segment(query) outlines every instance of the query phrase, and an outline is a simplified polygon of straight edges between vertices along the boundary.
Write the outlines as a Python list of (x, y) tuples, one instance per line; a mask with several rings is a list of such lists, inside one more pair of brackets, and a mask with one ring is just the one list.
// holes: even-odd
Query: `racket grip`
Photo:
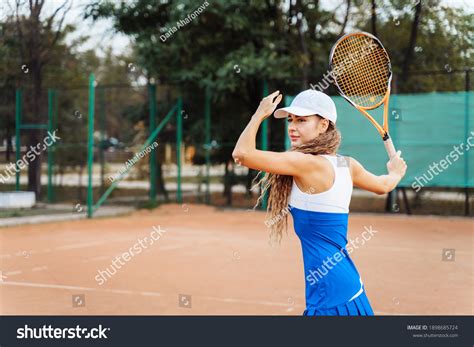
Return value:
[(389, 157), (389, 159), (390, 159), (396, 155), (396, 151), (391, 138), (390, 138), (387, 133), (385, 140), (384, 138), (384, 144)]

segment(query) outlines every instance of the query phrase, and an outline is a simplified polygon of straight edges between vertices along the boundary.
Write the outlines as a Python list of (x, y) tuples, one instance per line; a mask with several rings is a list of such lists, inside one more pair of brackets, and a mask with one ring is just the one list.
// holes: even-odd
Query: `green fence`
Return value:
[[(398, 95), (392, 95), (390, 101), (389, 128), (396, 148), (400, 150), (408, 165), (407, 173), (398, 186), (411, 187), (414, 182), (422, 182), (423, 186), (438, 187), (474, 187), (474, 112), (473, 108), (474, 92), (446, 92), (444, 93), (433, 93)], [(364, 167), (376, 174), (386, 173), (387, 155), (379, 134), (364, 116), (340, 96), (332, 97), (336, 105), (338, 114), (337, 124), (342, 134), (341, 154), (352, 156), (362, 163)], [(378, 109), (370, 112), (381, 123), (383, 112), (383, 106)], [(293, 97), (287, 97), (285, 103), (290, 104)], [(421, 178), (424, 174), (425, 180)]]
[[(195, 99), (188, 95), (181, 98), (180, 93), (169, 93), (167, 89), (155, 90), (154, 86), (132, 87), (94, 85), (93, 81), (90, 87), (95, 92), (90, 95), (88, 88), (49, 90), (42, 103), (45, 117), (36, 122), (45, 129), (59, 129), (62, 141), (48, 152), (48, 201), (73, 200), (84, 204), (88, 193), (89, 215), (101, 205), (113, 190), (114, 203), (128, 203), (132, 201), (155, 201), (156, 196), (162, 195), (164, 184), (157, 187), (155, 179), (160, 171), (165, 183), (176, 182), (176, 202), (204, 202), (217, 205), (245, 206), (254, 205), (255, 197), (249, 190), (255, 172), (234, 168), (231, 154), (235, 143), (232, 139), (236, 130), (244, 126), (236, 116), (221, 124), (211, 122), (221, 113), (224, 106), (212, 101), (211, 90), (202, 91)], [(438, 92), (411, 94), (392, 94), (390, 101), (390, 131), (396, 148), (402, 150), (409, 169), (399, 187), (410, 187), (418, 182), (427, 187), (442, 187), (465, 188), (474, 187), (473, 150), (469, 150), (469, 142), (474, 146), (473, 92)], [(341, 97), (333, 96), (338, 112), (338, 127), (343, 135), (340, 153), (354, 157), (373, 173), (382, 174), (386, 172), (387, 155), (379, 134), (366, 118)], [(263, 123), (257, 141), (258, 148), (279, 151), (288, 150), (290, 144), (286, 135), (287, 123), (272, 117)], [(158, 135), (160, 146), (131, 169), (123, 178), (130, 183), (127, 190), (110, 182), (110, 178), (136, 153), (140, 152), (149, 137), (158, 128), (164, 131)], [(191, 164), (199, 169), (195, 177), (189, 177), (191, 163), (187, 163), (188, 176), (181, 178), (181, 167), (177, 168), (177, 175), (163, 172), (161, 165), (168, 170), (176, 163), (181, 163), (181, 143), (196, 149)], [(22, 109), (21, 92), (17, 91), (17, 131), (24, 136), (32, 125), (27, 118), (20, 121)], [(64, 188), (61, 194), (62, 199), (56, 199), (55, 191), (63, 187), (63, 173), (79, 181), (72, 187), (78, 194)], [(92, 185), (87, 179), (92, 170), (92, 156), (95, 163), (95, 191), (91, 192)], [(273, 83), (262, 83), (262, 94), (266, 95), (277, 88)], [(369, 112), (381, 121), (383, 107)], [(165, 163), (165, 145), (174, 160)], [(131, 187), (140, 182), (150, 182), (150, 186)], [(91, 111), (95, 113), (95, 124), (89, 124)], [(285, 96), (285, 104), (289, 105), (294, 97)], [(232, 191), (234, 185), (240, 186), (234, 197)], [(139, 120), (143, 121), (142, 127), (133, 128)], [(120, 140), (118, 144), (112, 144), (112, 139)], [(215, 190), (223, 184), (223, 192)], [(181, 183), (185, 192), (185, 197), (181, 192)], [(89, 158), (89, 173), (86, 167)], [(96, 99), (89, 102), (92, 95)]]

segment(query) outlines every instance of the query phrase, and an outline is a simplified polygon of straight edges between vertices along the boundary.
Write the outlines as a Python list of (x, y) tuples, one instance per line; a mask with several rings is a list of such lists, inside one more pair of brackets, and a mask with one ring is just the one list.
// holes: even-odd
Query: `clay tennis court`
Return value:
[[(125, 216), (4, 228), (0, 228), (0, 269), (4, 276), (0, 284), (0, 315), (300, 315), (304, 309), (304, 280), (302, 259), (299, 241), (293, 230), (291, 217), (289, 234), (285, 235), (281, 247), (271, 248), (267, 243), (268, 230), (264, 224), (265, 213), (257, 211), (225, 210), (202, 205), (184, 204), (170, 204), (151, 210), (141, 210)], [(348, 239), (356, 239), (370, 226), (376, 231), (364, 245), (359, 244), (351, 255), (364, 281), (366, 290), (376, 315), (473, 315), (470, 286), (473, 280), (472, 255), (472, 218), (417, 217), (402, 215), (350, 214)], [(148, 244), (140, 254), (136, 254), (100, 286), (95, 278), (100, 270), (105, 270), (116, 256), (128, 251), (138, 240), (147, 237), (158, 225), (163, 232), (153, 244)]]

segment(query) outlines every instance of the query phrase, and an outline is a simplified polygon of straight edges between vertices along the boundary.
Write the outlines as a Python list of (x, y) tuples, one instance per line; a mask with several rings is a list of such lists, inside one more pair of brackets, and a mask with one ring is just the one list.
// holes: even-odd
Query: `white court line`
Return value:
[[(151, 296), (162, 296), (162, 294), (158, 292), (136, 292), (128, 290), (112, 289), (107, 289), (63, 285), (47, 284), (24, 282), (20, 282), (4, 281), (0, 282), (0, 286), (3, 285), (15, 286), (28, 287), (40, 288), (57, 289), (70, 290), (81, 291), (100, 292), (120, 294), (134, 295)], [(214, 301), (226, 302), (233, 303), (239, 303), (252, 304), (274, 306), (286, 307), (290, 306), (289, 304), (276, 302), (263, 301), (249, 300), (229, 298), (223, 298), (204, 296), (205, 297), (196, 296), (197, 298), (205, 300)]]
[(87, 248), (93, 246), (101, 245), (107, 243), (109, 243), (109, 241), (106, 242), (102, 241), (96, 241), (94, 242), (78, 244), (74, 244), (57, 247), (55, 247), (55, 250), (65, 250), (83, 248)]
[(160, 293), (150, 292), (140, 292), (140, 295), (147, 296), (161, 296), (161, 294)]
[(62, 285), (48, 284), (35, 283), (25, 282), (21, 282), (5, 281), (0, 284), (1, 285), (19, 286), (26, 287), (45, 288), (54, 289), (71, 290), (80, 291), (101, 292), (122, 294), (143, 295), (150, 295), (151, 293), (156, 296), (161, 296), (161, 294), (157, 292), (134, 292), (129, 290), (109, 289), (96, 288), (75, 286)]
[[(87, 248), (107, 244), (113, 243), (130, 242), (136, 242), (139, 238), (134, 238), (126, 237), (126, 238), (107, 240), (88, 242), (90, 243), (68, 244), (70, 245), (59, 246), (52, 249), (51, 248), (47, 248), (40, 250), (30, 250), (26, 253), (33, 254), (48, 253), (57, 250), (69, 250), (74, 249)], [(182, 240), (184, 236), (173, 236), (173, 233), (178, 232), (185, 232), (189, 231), (189, 228), (167, 228), (166, 231), (168, 232), (172, 232), (167, 238), (170, 240)], [(188, 247), (188, 245), (170, 245), (168, 246), (163, 246), (161, 250), (167, 250), (178, 249)], [(205, 232), (209, 232), (209, 229), (202, 229), (192, 228), (196, 235)], [(11, 254), (0, 254), (0, 258), (11, 258)], [(218, 237), (214, 237), (211, 241), (218, 240), (222, 240)], [(24, 256), (24, 254), (18, 254), (18, 256)], [(147, 237), (147, 234), (142, 235)]]
[[(116, 239), (112, 240), (96, 241), (87, 243), (77, 244), (72, 244), (61, 246), (55, 247), (54, 249), (48, 248), (41, 250), (30, 250), (26, 252), (29, 254), (34, 254), (49, 253), (55, 250), (69, 250), (74, 249), (87, 248), (101, 245), (106, 244), (121, 242), (136, 241), (136, 239), (132, 239), (127, 237), (128, 238)], [(0, 254), (0, 258), (11, 258), (11, 254)], [(17, 252), (15, 255), (20, 256), (25, 255)]]
[(22, 271), (9, 271), (11, 272), (6, 272), (5, 275), (9, 276), (13, 275), (22, 274)]
[(239, 303), (252, 304), (263, 305), (274, 306), (287, 307), (292, 305), (285, 303), (284, 303), (265, 301), (247, 300), (243, 299), (225, 298), (224, 298), (206, 296), (204, 297), (198, 297), (201, 299), (212, 301), (216, 301), (232, 303)]
[[(2, 281), (0, 285), (5, 285), (29, 287), (59, 289), (80, 291), (103, 292), (110, 293), (131, 295), (154, 296), (162, 296), (162, 294), (158, 292), (136, 292), (128, 290), (112, 289), (107, 289), (72, 286), (62, 285), (46, 284), (22, 282)], [(231, 303), (240, 303), (264, 305), (273, 306), (286, 307), (290, 304), (283, 303), (264, 301), (246, 300), (242, 299), (224, 298), (212, 297), (207, 296), (198, 298), (211, 301), (217, 301)], [(410, 313), (374, 311), (375, 315), (404, 316), (416, 315), (417, 314)], [(5, 275), (17, 273), (19, 271), (14, 271), (9, 273), (5, 273)], [(286, 312), (294, 311), (293, 308), (289, 307)]]

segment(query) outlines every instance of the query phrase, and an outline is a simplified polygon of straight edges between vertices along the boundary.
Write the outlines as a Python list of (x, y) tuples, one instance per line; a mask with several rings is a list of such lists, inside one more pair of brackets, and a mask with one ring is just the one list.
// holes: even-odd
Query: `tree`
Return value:
[(12, 33), (15, 26), (7, 17), (0, 25), (0, 109), (0, 117), (1, 125), (0, 129), (5, 129), (6, 147), (6, 154), (5, 158), (7, 162), (11, 162), (13, 149), (12, 140), (15, 125), (14, 112), (15, 86), (16, 84), (18, 71), (11, 69), (12, 62), (17, 54), (17, 48), (16, 41)]
[[(289, 86), (295, 91), (307, 87), (309, 82), (325, 73), (327, 58), (319, 52), (329, 50), (328, 37), (333, 39), (337, 36), (331, 31), (317, 33), (319, 26), (330, 27), (336, 21), (331, 13), (320, 9), (313, 1), (299, 0), (290, 4), (290, 10), (285, 9), (284, 1), (253, 1), (249, 5), (236, 0), (204, 2), (198, 14), (199, 5), (190, 0), (164, 3), (146, 0), (142, 0), (131, 3), (121, 3), (97, 1), (90, 4), (87, 16), (95, 19), (105, 17), (113, 19), (117, 30), (132, 37), (139, 65), (162, 84), (171, 86), (183, 95), (187, 112), (195, 115), (202, 112), (194, 105), (203, 105), (204, 91), (208, 87), (213, 93), (213, 121), (212, 127), (213, 139), (222, 145), (219, 150), (223, 154), (218, 156), (226, 163), (231, 160), (232, 146), (236, 139), (237, 131), (252, 113), (262, 97), (263, 81), (268, 80), (273, 88)], [(190, 137), (199, 137), (202, 133), (202, 127), (196, 127), (196, 132)], [(191, 16), (196, 17), (191, 21), (186, 20)], [(295, 76), (302, 76), (296, 80), (291, 78)]]
[[(21, 60), (31, 76), (33, 89), (32, 98), (32, 115), (29, 120), (36, 123), (40, 123), (40, 105), (42, 93), (43, 79), (43, 70), (45, 66), (51, 58), (51, 53), (57, 44), (62, 32), (64, 19), (71, 6), (70, 0), (66, 0), (49, 15), (43, 18), (43, 9), (45, 0), (31, 0), (27, 2), (20, 0), (15, 0), (14, 9), (19, 51)], [(28, 169), (28, 190), (35, 192), (38, 198), (41, 193), (41, 167), (42, 157), (41, 152), (34, 161), (29, 164)], [(37, 129), (28, 130), (27, 143), (27, 148), (35, 146), (41, 141), (43, 132)]]
[(410, 37), (408, 45), (406, 49), (405, 58), (403, 62), (401, 78), (402, 82), (406, 82), (408, 75), (408, 71), (412, 58), (418, 32), (420, 21), (422, 5), (421, 1), (419, 1), (415, 7), (415, 13), (411, 29)]
[(371, 31), (374, 36), (377, 36), (377, 30), (376, 26), (377, 24), (377, 17), (376, 12), (377, 8), (376, 4), (376, 0), (371, 0)]
[[(397, 93), (464, 90), (464, 76), (460, 74), (449, 74), (456, 70), (460, 71), (471, 65), (472, 45), (472, 29), (469, 24), (473, 16), (461, 8), (451, 8), (442, 4), (441, 0), (423, 0), (419, 2), (403, 0), (377, 0), (377, 34), (389, 53), (394, 74), (399, 77), (397, 88)], [(365, 13), (370, 13), (370, 4), (359, 0), (355, 2), (351, 25), (364, 31), (371, 31), (371, 21)], [(423, 75), (417, 74), (424, 71), (445, 71), (444, 75), (427, 74)]]
[[(235, 0), (218, 0), (201, 4), (202, 10), (195, 12), (201, 5), (189, 0), (161, 2), (146, 0), (139, 0), (133, 2), (93, 1), (87, 10), (87, 17), (98, 18), (113, 18), (116, 30), (132, 37), (138, 64), (152, 77), (184, 96), (186, 112), (194, 116), (202, 114), (205, 87), (213, 92), (213, 105), (212, 138), (220, 145), (217, 156), (225, 165), (231, 158), (232, 147), (241, 129), (261, 99), (263, 81), (268, 80), (271, 90), (278, 89), (294, 94), (307, 87), (309, 82), (321, 80), (328, 68), (327, 61), (330, 49), (338, 37), (349, 29), (371, 31), (379, 36), (391, 55), (394, 73), (400, 73), (404, 61), (408, 62), (407, 66), (421, 65), (425, 68), (432, 66), (432, 56), (440, 51), (431, 47), (442, 47), (449, 42), (454, 47), (450, 49), (461, 55), (466, 44), (452, 35), (453, 29), (443, 28), (444, 14), (449, 15), (458, 30), (467, 19), (461, 10), (457, 14), (439, 6), (439, 1), (433, 0), (429, 10), (420, 13), (421, 5), (417, 5), (418, 15), (413, 20), (413, 2), (402, 0), (355, 1), (343, 0), (331, 11), (321, 8), (319, 1), (297, 0), (287, 2), (279, 0), (257, 0), (247, 3)], [(193, 122), (185, 123), (185, 129), (194, 142), (203, 141), (203, 117), (195, 117)], [(269, 119), (270, 136), (273, 142), (283, 143), (282, 125)], [(417, 90), (428, 90), (434, 86), (430, 81), (422, 85), (408, 77), (409, 81), (404, 85), (405, 91), (416, 86)], [(425, 48), (424, 55), (406, 56), (407, 48), (422, 41)], [(433, 23), (440, 38), (433, 42), (431, 30)], [(468, 29), (462, 28), (462, 40), (468, 42)], [(193, 13), (193, 20), (186, 20)]]

